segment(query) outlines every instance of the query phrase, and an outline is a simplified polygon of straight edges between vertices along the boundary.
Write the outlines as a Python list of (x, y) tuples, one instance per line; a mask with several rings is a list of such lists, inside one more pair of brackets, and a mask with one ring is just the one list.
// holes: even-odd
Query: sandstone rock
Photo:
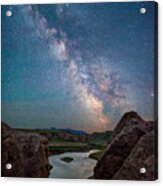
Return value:
[[(153, 153), (154, 147), (154, 133), (153, 131), (148, 133), (147, 134), (142, 136), (138, 142), (132, 150), (130, 154), (124, 162), (120, 169), (117, 171), (113, 178), (114, 179), (121, 179), (119, 180), (126, 179), (131, 179), (138, 180), (136, 179), (143, 180), (153, 180), (156, 175), (155, 174), (156, 166), (155, 168), (155, 164), (154, 151)], [(146, 173), (144, 174), (140, 173), (140, 168), (144, 168), (146, 169)]]
[[(18, 131), (12, 129), (4, 123), (2, 123), (2, 155), (2, 176), (5, 177), (48, 177), (50, 169), (50, 166), (48, 160), (48, 143), (47, 139), (39, 135), (40, 134), (29, 133)], [(12, 169), (8, 170), (6, 168), (6, 164), (9, 163), (12, 165)]]
[[(155, 180), (157, 177), (157, 169), (156, 165), (157, 165), (156, 159), (157, 159), (156, 155), (155, 142), (154, 123), (150, 121), (151, 122), (145, 122), (137, 113), (133, 112), (129, 112), (124, 115), (120, 121), (115, 129), (104, 154), (100, 161), (99, 160), (94, 170), (94, 179), (114, 179), (123, 180), (127, 179), (132, 180)], [(140, 168), (146, 168), (146, 173), (140, 173)]]

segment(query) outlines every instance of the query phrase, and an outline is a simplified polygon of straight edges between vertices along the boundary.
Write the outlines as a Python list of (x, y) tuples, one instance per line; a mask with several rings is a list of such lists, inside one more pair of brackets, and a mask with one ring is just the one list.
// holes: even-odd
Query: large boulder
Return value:
[[(1, 131), (2, 135), (2, 143), (1, 141), (2, 147), (2, 176), (5, 177), (48, 177), (50, 169), (50, 166), (48, 160), (48, 142), (46, 138), (41, 136), (41, 135), (33, 133), (28, 133), (11, 129), (9, 126), (4, 123), (2, 123)], [(13, 167), (10, 169), (6, 169), (6, 164), (8, 164), (9, 162), (12, 166)]]
[[(147, 122), (142, 119), (136, 112), (129, 112), (124, 115), (120, 121), (115, 129), (107, 147), (104, 154), (97, 164), (94, 170), (94, 179), (102, 179), (131, 180), (155, 180), (157, 177), (157, 164), (156, 159), (157, 161), (155, 145), (156, 143), (155, 138), (156, 140), (156, 135), (154, 131), (154, 122)], [(141, 174), (140, 170), (141, 168), (145, 168), (146, 172)]]

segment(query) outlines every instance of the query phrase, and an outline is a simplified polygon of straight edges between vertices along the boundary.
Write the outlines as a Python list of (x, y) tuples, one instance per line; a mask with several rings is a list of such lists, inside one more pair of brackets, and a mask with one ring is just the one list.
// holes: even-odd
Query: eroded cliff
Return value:
[[(107, 179), (124, 180), (128, 179), (133, 180), (153, 180), (157, 179), (157, 153), (156, 136), (154, 128), (156, 123), (152, 122), (147, 122), (142, 119), (136, 112), (129, 112), (124, 115), (120, 121), (115, 129), (106, 149), (104, 154), (101, 159), (97, 164), (94, 170), (94, 179)], [(146, 172), (141, 174), (140, 170), (141, 168), (145, 168)]]
[[(50, 166), (48, 160), (48, 142), (46, 138), (34, 133), (28, 133), (14, 130), (4, 123), (3, 122), (1, 126), (2, 140), (1, 142), (2, 146), (2, 151), (1, 155), (2, 163), (2, 176), (5, 177), (48, 177), (50, 169)], [(13, 166), (12, 167), (11, 169), (6, 169), (6, 164), (9, 163)]]

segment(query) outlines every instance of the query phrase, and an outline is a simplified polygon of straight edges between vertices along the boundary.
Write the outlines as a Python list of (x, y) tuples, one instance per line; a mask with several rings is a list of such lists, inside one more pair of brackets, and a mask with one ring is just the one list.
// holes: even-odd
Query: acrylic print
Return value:
[(128, 3), (119, 3), (55, 4), (33, 5), (4, 5), (1, 12), (2, 16), (2, 161), (2, 177), (35, 177), (77, 179), (152, 180), (157, 179), (157, 4), (153, 2), (136, 2)]

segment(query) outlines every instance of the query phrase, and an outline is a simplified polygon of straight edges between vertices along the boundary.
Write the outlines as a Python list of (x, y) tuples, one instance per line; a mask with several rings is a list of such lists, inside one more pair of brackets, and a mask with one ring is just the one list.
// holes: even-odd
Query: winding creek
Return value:
[[(72, 178), (81, 179), (88, 178), (93, 175), (93, 170), (95, 166), (97, 161), (90, 158), (89, 157), (90, 154), (94, 152), (96, 152), (99, 150), (92, 150), (88, 152), (75, 152), (69, 153), (69, 152), (58, 155), (54, 155), (49, 157), (49, 161), (50, 163), (53, 167), (50, 172), (50, 178), (65, 178), (74, 179)], [(70, 157), (74, 159), (72, 161), (68, 163), (61, 160), (61, 158), (65, 158), (63, 157)]]

